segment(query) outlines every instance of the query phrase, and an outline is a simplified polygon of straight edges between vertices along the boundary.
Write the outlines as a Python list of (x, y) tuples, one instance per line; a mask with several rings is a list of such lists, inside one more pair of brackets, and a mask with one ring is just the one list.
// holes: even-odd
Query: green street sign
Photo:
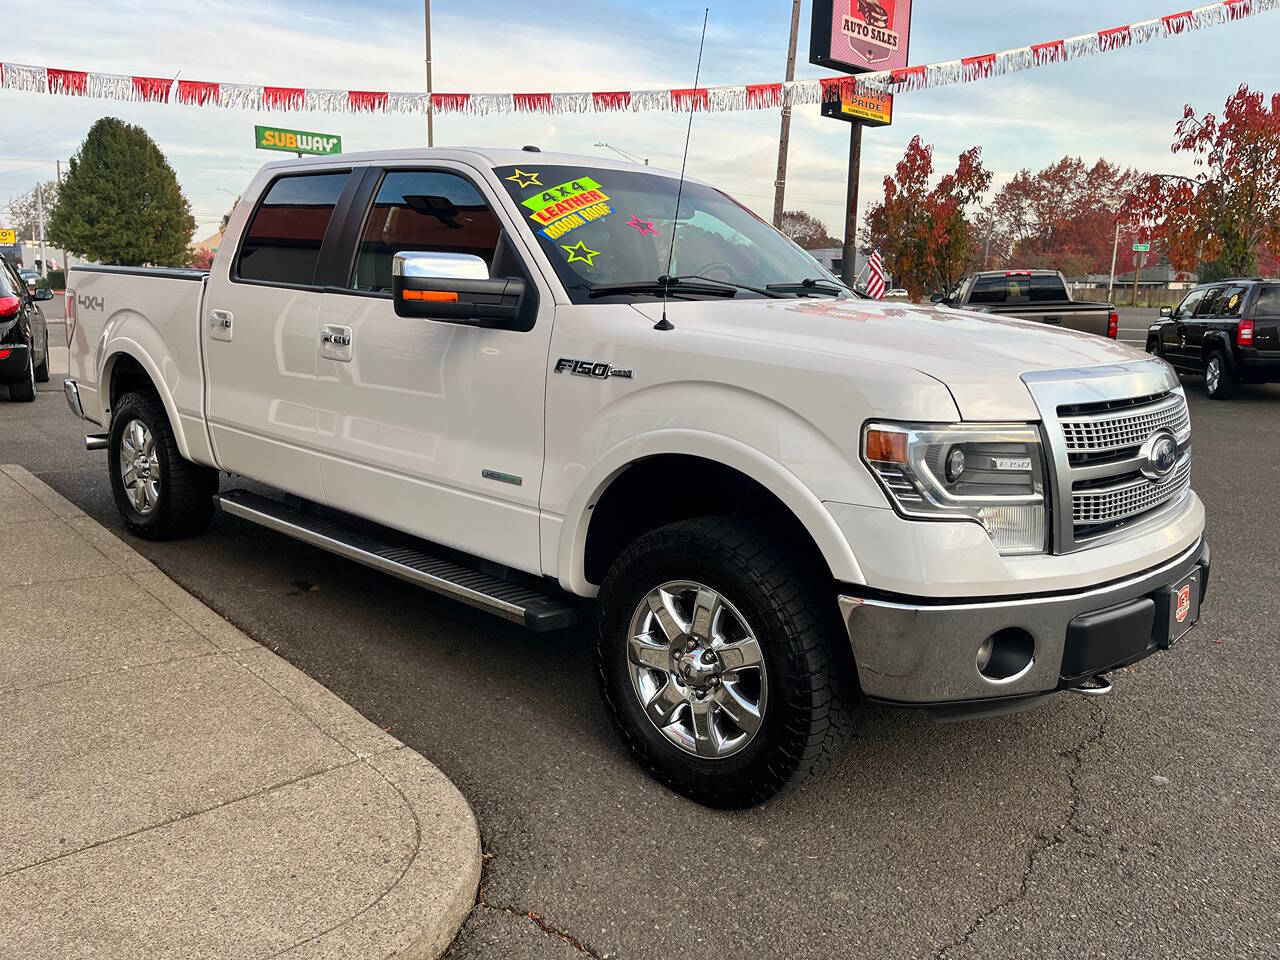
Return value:
[(1133, 252), (1149, 252), (1151, 248), (1150, 243), (1133, 243)]
[(256, 144), (257, 149), (282, 151), (303, 154), (329, 155), (342, 153), (341, 136), (262, 126), (255, 126)]

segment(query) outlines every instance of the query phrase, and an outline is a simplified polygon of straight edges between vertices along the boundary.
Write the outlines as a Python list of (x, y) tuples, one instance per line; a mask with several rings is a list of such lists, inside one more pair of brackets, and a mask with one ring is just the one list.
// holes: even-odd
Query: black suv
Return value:
[(1177, 308), (1162, 307), (1159, 320), (1148, 329), (1146, 351), (1166, 360), (1181, 373), (1204, 374), (1207, 395), (1214, 399), (1229, 399), (1239, 383), (1280, 383), (1280, 280), (1263, 278), (1237, 278), (1194, 287)]

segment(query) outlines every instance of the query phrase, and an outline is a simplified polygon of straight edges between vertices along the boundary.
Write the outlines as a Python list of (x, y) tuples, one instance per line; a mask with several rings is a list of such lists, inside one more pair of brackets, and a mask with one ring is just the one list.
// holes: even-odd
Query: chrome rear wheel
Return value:
[(126, 423), (121, 436), (119, 455), (120, 474), (125, 493), (134, 509), (142, 516), (147, 516), (155, 510), (159, 502), (161, 490), (161, 468), (154, 437), (145, 423), (138, 419), (132, 419)]

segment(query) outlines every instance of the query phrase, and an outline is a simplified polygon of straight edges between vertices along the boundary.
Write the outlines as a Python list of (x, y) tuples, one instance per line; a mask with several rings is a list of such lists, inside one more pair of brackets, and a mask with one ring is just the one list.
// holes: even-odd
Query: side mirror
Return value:
[(1170, 306), (1162, 306), (1160, 309), (1159, 314), (1161, 318), (1171, 318), (1173, 315), (1173, 308)]
[(518, 278), (490, 278), (487, 266), (481, 257), (465, 254), (400, 252), (393, 257), (393, 299), (396, 314), (403, 317), (424, 318), (488, 328), (510, 328), (516, 325), (525, 293), (525, 282)]
[(931, 293), (930, 301), (935, 304), (944, 303), (946, 299), (945, 295), (941, 293)]
[(54, 299), (54, 294), (49, 288), (43, 287), (39, 287), (35, 289), (33, 296), (34, 300), (39, 301), (49, 301)]

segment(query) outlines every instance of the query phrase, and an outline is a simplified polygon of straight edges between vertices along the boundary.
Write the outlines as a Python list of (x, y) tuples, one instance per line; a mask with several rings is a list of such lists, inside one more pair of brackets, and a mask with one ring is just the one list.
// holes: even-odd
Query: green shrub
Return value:
[(65, 288), (65, 270), (60, 269), (49, 270), (46, 276), (45, 285), (52, 290), (60, 290)]

